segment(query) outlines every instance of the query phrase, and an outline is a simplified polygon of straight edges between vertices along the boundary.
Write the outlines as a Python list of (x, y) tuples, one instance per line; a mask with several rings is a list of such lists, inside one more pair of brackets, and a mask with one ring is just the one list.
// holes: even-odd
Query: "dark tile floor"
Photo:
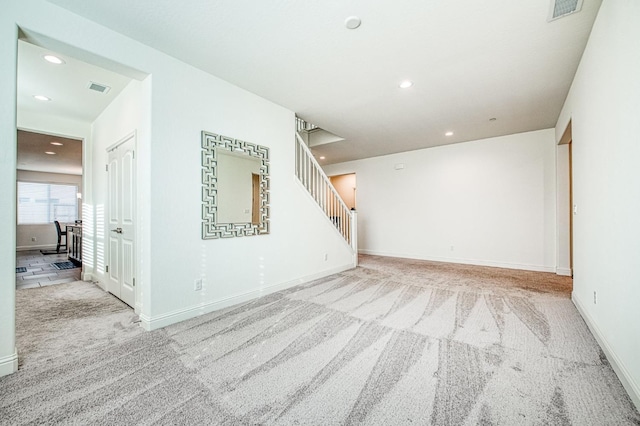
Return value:
[(29, 251), (20, 251), (16, 252), (16, 267), (26, 267), (28, 271), (21, 273), (16, 273), (16, 288), (21, 289), (73, 282), (81, 279), (81, 268), (77, 268), (66, 270), (58, 270), (52, 266), (52, 262), (60, 262), (68, 260), (66, 251), (59, 254), (48, 255), (44, 255), (38, 250), (31, 250)]

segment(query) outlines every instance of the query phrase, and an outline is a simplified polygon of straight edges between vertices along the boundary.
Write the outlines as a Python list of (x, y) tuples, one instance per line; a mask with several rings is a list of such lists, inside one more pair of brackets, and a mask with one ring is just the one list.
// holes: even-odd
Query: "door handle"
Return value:
[(110, 230), (112, 231), (110, 232), (115, 232), (119, 234), (122, 234), (123, 232), (122, 228), (119, 227), (115, 229)]

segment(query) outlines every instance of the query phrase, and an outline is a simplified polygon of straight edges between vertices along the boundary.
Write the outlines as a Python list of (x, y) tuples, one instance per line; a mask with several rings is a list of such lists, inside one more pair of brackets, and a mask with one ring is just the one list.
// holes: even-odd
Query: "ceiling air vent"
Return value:
[(110, 87), (105, 85), (93, 82), (89, 82), (88, 89), (91, 90), (104, 94), (108, 93), (110, 89)]
[(580, 11), (582, 6), (583, 0), (551, 0), (551, 3), (549, 12), (548, 21), (552, 21), (560, 18)]

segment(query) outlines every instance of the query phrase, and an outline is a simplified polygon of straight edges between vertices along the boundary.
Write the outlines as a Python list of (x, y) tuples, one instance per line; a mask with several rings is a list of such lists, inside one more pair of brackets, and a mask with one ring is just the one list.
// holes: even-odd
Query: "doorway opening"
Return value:
[(557, 201), (558, 205), (557, 210), (557, 230), (558, 234), (557, 249), (557, 274), (562, 275), (573, 276), (574, 238), (573, 224), (576, 211), (576, 205), (574, 201), (573, 190), (573, 176), (572, 161), (573, 149), (572, 122), (570, 120), (557, 146)]
[(331, 183), (334, 187), (345, 204), (350, 210), (356, 210), (356, 173), (348, 173), (350, 174), (335, 175), (329, 177)]
[[(69, 54), (76, 49), (34, 33), (22, 31), (18, 44), (17, 67), (17, 101), (16, 105), (18, 136), (18, 181), (27, 173), (40, 173), (39, 179), (49, 184), (69, 183), (78, 186), (75, 211), (69, 213), (71, 200), (61, 201), (59, 195), (50, 198), (51, 210), (56, 210), (48, 217), (34, 219), (47, 229), (35, 229), (33, 224), (22, 226), (18, 219), (16, 249), (44, 249), (51, 254), (50, 246), (55, 247), (56, 256), (61, 249), (68, 254), (67, 260), (82, 268), (82, 279), (95, 280), (95, 270), (100, 262), (97, 258), (103, 251), (97, 245), (96, 230), (99, 225), (95, 219), (97, 209), (92, 202), (100, 192), (106, 193), (96, 176), (92, 137), (94, 122), (131, 82), (132, 78), (80, 60)], [(33, 211), (44, 206), (43, 197), (32, 199)], [(66, 53), (51, 49), (48, 45), (55, 45)], [(54, 220), (60, 224), (60, 233), (54, 225)]]
[(17, 213), (16, 236), (16, 289), (42, 287), (81, 280), (81, 250), (78, 251), (81, 234), (77, 231), (82, 225), (82, 162), (83, 140), (18, 129), (17, 134)]
[[(17, 205), (31, 206), (31, 215), (41, 214), (42, 238), (32, 223), (21, 223), (22, 217), (19, 212), (16, 224), (16, 266), (21, 266), (20, 256), (30, 250), (41, 257), (46, 257), (42, 264), (71, 263), (70, 270), (79, 274), (60, 279), (48, 273), (36, 278), (15, 277), (31, 282), (31, 288), (17, 285), (15, 300), (16, 322), (15, 333), (20, 365), (42, 358), (71, 356), (71, 349), (57, 344), (56, 336), (70, 331), (63, 328), (73, 326), (78, 345), (82, 345), (98, 338), (110, 342), (118, 332), (107, 318), (119, 311), (125, 319), (123, 329), (134, 325), (135, 312), (105, 291), (105, 218), (107, 184), (105, 171), (106, 152), (97, 148), (114, 126), (108, 126), (103, 119), (105, 111), (119, 111), (122, 105), (116, 101), (138, 76), (128, 76), (78, 59), (73, 55), (80, 52), (80, 57), (94, 57), (76, 48), (28, 31), (21, 31), (18, 46), (17, 64), (16, 129), (18, 133), (17, 186), (22, 182), (40, 184), (37, 189), (47, 194), (30, 197), (26, 192), (18, 190)], [(67, 158), (65, 151), (74, 144), (79, 145), (72, 170), (62, 169), (56, 171), (41, 168)], [(34, 134), (44, 139), (36, 149), (43, 161), (22, 155), (22, 140)], [(53, 220), (60, 222), (63, 234), (59, 240)], [(27, 275), (35, 276), (36, 271), (24, 266)], [(65, 273), (63, 264), (58, 275)], [(30, 179), (26, 179), (37, 173), (39, 177)], [(55, 254), (42, 254), (41, 250)], [(34, 335), (33, 330), (42, 330)]]
[(252, 215), (251, 223), (255, 225), (260, 225), (260, 205), (261, 201), (260, 186), (260, 175), (256, 173), (252, 173), (252, 209), (251, 213)]

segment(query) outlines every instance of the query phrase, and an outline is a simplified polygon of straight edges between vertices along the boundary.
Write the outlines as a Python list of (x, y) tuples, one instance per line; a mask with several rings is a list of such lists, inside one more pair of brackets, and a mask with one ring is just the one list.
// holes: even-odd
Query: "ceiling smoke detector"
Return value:
[(104, 94), (108, 93), (111, 88), (108, 86), (101, 84), (93, 82), (89, 82), (88, 86), (87, 86), (89, 90), (91, 90)]
[(355, 16), (351, 16), (345, 19), (345, 27), (352, 30), (358, 28), (361, 24), (361, 20), (359, 17)]
[(582, 6), (583, 0), (551, 0), (548, 18), (549, 22), (569, 15), (580, 11)]

